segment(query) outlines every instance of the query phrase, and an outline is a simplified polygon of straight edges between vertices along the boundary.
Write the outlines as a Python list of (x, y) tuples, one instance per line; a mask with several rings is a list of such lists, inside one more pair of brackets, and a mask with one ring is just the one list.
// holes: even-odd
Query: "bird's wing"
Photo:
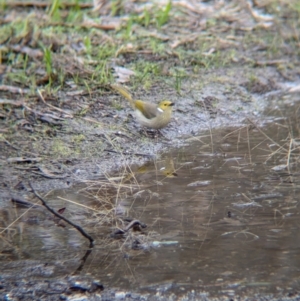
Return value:
[(136, 102), (135, 100), (135, 105), (136, 109), (137, 109), (142, 112), (142, 113), (147, 119), (151, 119), (156, 117), (156, 116), (160, 114), (160, 113), (157, 108), (157, 105), (156, 105), (152, 103), (147, 102), (139, 100), (137, 100)]

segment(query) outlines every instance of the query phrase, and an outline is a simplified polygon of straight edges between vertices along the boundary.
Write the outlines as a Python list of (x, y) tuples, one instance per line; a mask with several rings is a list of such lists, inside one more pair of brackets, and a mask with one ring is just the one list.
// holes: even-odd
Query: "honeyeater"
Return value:
[(111, 85), (111, 87), (127, 99), (130, 103), (134, 110), (137, 121), (143, 126), (154, 129), (160, 129), (166, 127), (171, 120), (173, 103), (168, 100), (162, 100), (159, 104), (155, 104), (150, 102), (139, 100), (133, 100), (131, 95), (125, 87), (116, 84)]

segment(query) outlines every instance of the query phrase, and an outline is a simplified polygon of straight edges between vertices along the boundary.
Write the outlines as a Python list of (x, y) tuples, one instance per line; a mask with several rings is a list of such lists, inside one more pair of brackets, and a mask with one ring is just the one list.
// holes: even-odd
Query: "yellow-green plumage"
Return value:
[(140, 100), (133, 100), (131, 94), (124, 88), (118, 85), (112, 85), (112, 88), (118, 92), (128, 100), (133, 108), (134, 108), (137, 121), (143, 126), (150, 128), (156, 129), (160, 129), (168, 125), (171, 119), (172, 113), (172, 106), (175, 104), (170, 101), (166, 100), (160, 102), (158, 105), (153, 103)]

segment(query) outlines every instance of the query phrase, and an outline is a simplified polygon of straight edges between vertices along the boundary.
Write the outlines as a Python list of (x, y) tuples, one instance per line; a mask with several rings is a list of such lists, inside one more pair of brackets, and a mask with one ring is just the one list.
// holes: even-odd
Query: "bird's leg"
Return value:
[(156, 131), (151, 129), (145, 128), (144, 127), (140, 130), (140, 134), (149, 138), (156, 138)]
[(154, 138), (162, 137), (166, 139), (167, 139), (159, 129), (155, 130), (156, 129), (153, 129), (144, 128), (139, 132), (143, 135), (149, 138), (156, 139)]

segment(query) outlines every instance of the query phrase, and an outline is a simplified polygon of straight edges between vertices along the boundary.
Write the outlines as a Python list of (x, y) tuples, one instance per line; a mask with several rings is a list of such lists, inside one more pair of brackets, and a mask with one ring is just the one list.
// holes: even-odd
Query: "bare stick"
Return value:
[(29, 93), (31, 91), (28, 89), (22, 89), (18, 87), (5, 85), (0, 85), (0, 91), (5, 91), (18, 94), (23, 94), (21, 95)]
[(50, 212), (59, 218), (63, 220), (72, 226), (76, 229), (85, 237), (90, 241), (90, 247), (91, 249), (94, 245), (94, 239), (88, 234), (79, 226), (63, 216), (57, 212), (47, 205), (46, 201), (35, 191), (31, 183), (32, 182), (29, 182), (30, 188), (31, 186), (32, 191), (37, 198), (42, 202), (43, 206), (47, 208)]
[[(8, 1), (8, 2), (4, 4), (9, 7), (31, 7), (46, 8), (50, 5), (49, 4), (48, 2), (34, 1)], [(78, 4), (80, 3), (61, 3), (61, 6), (64, 8), (80, 7), (82, 9), (92, 8), (93, 6), (92, 4), (88, 3)]]
[(132, 228), (137, 227), (135, 226), (140, 226), (140, 228), (146, 228), (147, 226), (147, 225), (143, 223), (138, 220), (133, 220), (123, 229), (118, 229), (111, 234), (111, 237), (113, 237), (117, 235), (122, 235), (120, 234), (124, 235), (127, 232)]
[(39, 97), (43, 102), (43, 103), (51, 108), (60, 112), (67, 115), (68, 117), (73, 118), (73, 115), (61, 109), (50, 104), (46, 102), (40, 90), (38, 88), (37, 92)]

